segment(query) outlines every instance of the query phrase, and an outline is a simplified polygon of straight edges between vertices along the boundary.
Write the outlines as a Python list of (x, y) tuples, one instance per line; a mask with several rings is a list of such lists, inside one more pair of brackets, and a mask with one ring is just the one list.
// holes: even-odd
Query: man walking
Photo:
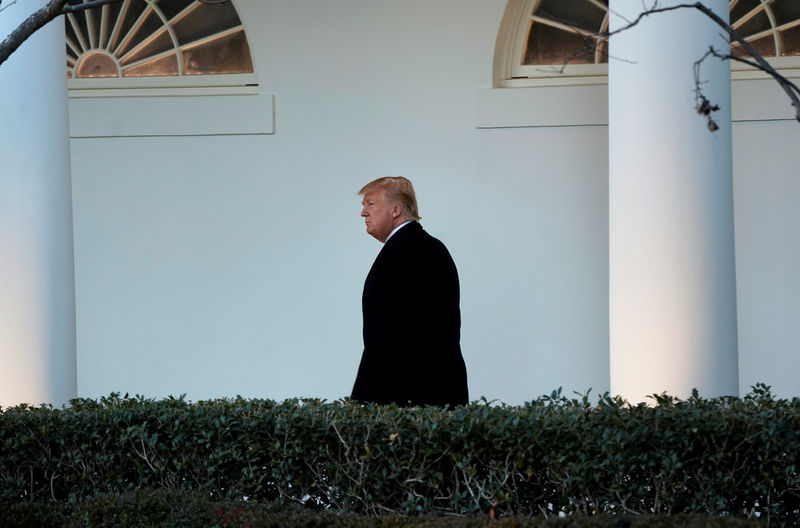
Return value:
[(459, 282), (456, 267), (446, 247), (422, 229), (414, 191), (410, 181), (402, 177), (387, 177), (377, 179), (363, 187), (358, 194), (363, 195), (361, 216), (365, 219), (366, 232), (384, 244), (366, 279), (362, 298), (364, 350), (352, 394), (354, 400), (366, 403), (409, 405), (465, 405), (468, 401), (466, 369), (460, 348)]

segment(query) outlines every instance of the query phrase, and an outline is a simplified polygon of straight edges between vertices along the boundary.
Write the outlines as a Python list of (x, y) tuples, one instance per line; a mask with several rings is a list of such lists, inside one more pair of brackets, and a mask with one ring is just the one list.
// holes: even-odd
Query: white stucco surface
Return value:
[(589, 127), (555, 129), (477, 130), (473, 106), (476, 89), (490, 87), (494, 42), (505, 2), (480, 0), (377, 2), (375, 1), (236, 2), (247, 29), (262, 93), (275, 94), (275, 135), (73, 139), (77, 279), (79, 391), (85, 397), (120, 391), (157, 396), (185, 393), (192, 399), (237, 395), (279, 398), (298, 396), (337, 398), (349, 394), (361, 354), (360, 298), (363, 281), (380, 246), (364, 233), (357, 190), (366, 182), (383, 175), (406, 175), (416, 186), (425, 228), (447, 244), (458, 265), (462, 285), (463, 349), (469, 372), (471, 396), (520, 402), (562, 386), (567, 390), (607, 391), (605, 128)]
[(734, 179), (736, 222), (737, 285), (739, 320), (739, 366), (740, 390), (747, 393), (755, 383), (768, 383), (775, 393), (785, 397), (800, 396), (800, 279), (800, 177), (798, 168), (800, 137), (800, 124), (794, 121), (734, 123)]

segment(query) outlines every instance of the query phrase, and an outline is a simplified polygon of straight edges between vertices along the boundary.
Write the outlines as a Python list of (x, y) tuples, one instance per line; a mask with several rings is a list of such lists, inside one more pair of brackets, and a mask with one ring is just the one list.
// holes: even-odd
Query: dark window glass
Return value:
[(185, 8), (194, 3), (194, 0), (160, 0), (158, 3), (159, 8), (168, 20), (170, 20), (185, 9)]
[(110, 41), (113, 35), (114, 27), (117, 20), (119, 16), (120, 11), (122, 7), (122, 2), (116, 2), (114, 3), (108, 4), (104, 7), (108, 9), (108, 39), (106, 42), (106, 47), (113, 50), (116, 44)]
[(534, 15), (557, 21), (567, 25), (581, 28), (589, 31), (596, 32), (600, 31), (604, 19), (607, 12), (591, 2), (566, 2), (563, 0), (542, 0)]
[(154, 11), (150, 10), (145, 15), (145, 17), (134, 31), (129, 40), (126, 41), (117, 53), (121, 57), (133, 49), (163, 27), (163, 22)]
[(743, 24), (739, 28), (735, 28), (739, 34), (746, 38), (759, 32), (771, 29), (772, 26), (766, 13), (762, 11)]
[[(748, 43), (760, 54), (764, 56), (776, 56), (775, 41), (773, 35), (769, 35)], [(741, 57), (750, 57), (749, 53), (741, 46), (732, 46), (733, 55)]]
[(754, 9), (761, 6), (760, 0), (739, 0), (730, 12), (730, 20), (732, 25), (736, 27), (738, 21)]
[(595, 40), (591, 38), (585, 38), (578, 34), (551, 27), (540, 23), (532, 24), (529, 36), (524, 61), (526, 65), (544, 64), (559, 65), (567, 63), (571, 64), (594, 63), (594, 46)]
[(221, 74), (247, 72), (253, 72), (252, 62), (243, 29), (232, 34), (214, 39), (182, 50), (182, 58), (185, 75), (208, 74)]
[(773, 12), (777, 25), (781, 25), (799, 20), (800, 18), (800, 0), (775, 0), (770, 6)]
[(134, 76), (173, 76), (178, 75), (177, 55), (171, 54), (160, 59), (152, 61), (127, 69), (123, 70), (123, 76), (129, 77)]
[(173, 42), (171, 37), (164, 27), (160, 32), (146, 44), (137, 50), (120, 63), (125, 65), (156, 55), (173, 48)]
[(78, 17), (84, 18), (87, 26), (88, 37), (90, 41), (90, 45), (93, 47), (99, 46), (100, 30), (100, 20), (101, 22), (100, 12), (92, 9), (87, 9), (82, 13), (78, 13)]
[(212, 4), (197, 3), (195, 7), (187, 14), (174, 22), (173, 27), (175, 31), (180, 45), (189, 44), (199, 39), (220, 31), (240, 25), (241, 22), (232, 4), (228, 3)]
[(123, 7), (128, 7), (122, 13), (122, 17), (116, 38), (112, 49), (116, 49), (136, 23), (138, 19), (148, 5), (144, 0), (132, 0)]
[(65, 25), (67, 36), (72, 39), (74, 43), (84, 47), (89, 47), (89, 41), (87, 29), (85, 22), (85, 18), (82, 16), (76, 16), (76, 14), (72, 14), (66, 17)]
[(793, 28), (785, 30), (780, 33), (782, 40), (783, 47), (782, 54), (784, 56), (796, 56), (800, 55), (800, 26), (796, 26)]

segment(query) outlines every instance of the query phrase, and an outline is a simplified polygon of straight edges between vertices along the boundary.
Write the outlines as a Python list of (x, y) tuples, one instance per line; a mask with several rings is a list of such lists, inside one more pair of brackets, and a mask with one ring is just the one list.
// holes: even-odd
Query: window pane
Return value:
[(606, 11), (587, 1), (579, 2), (567, 2), (563, 0), (542, 0), (538, 8), (535, 12), (535, 15), (594, 32), (599, 32), (606, 14)]
[(734, 8), (730, 12), (730, 20), (733, 26), (736, 28), (736, 22), (737, 22), (748, 13), (757, 7), (761, 6), (760, 0), (739, 0)]
[(106, 47), (110, 50), (114, 50), (119, 43), (119, 40), (122, 36), (121, 26), (115, 34), (114, 30), (120, 15), (123, 4), (121, 1), (105, 5), (109, 8), (109, 40)]
[(65, 27), (66, 37), (70, 39), (78, 48), (81, 52), (84, 51), (83, 46), (84, 45), (88, 46), (89, 44), (84, 17), (74, 15), (71, 17), (65, 17)]
[(206, 36), (238, 26), (241, 22), (232, 4), (228, 3), (216, 4), (207, 4), (199, 3), (187, 15), (176, 21), (173, 25), (180, 45), (189, 44)]
[[(748, 43), (760, 54), (764, 56), (775, 56), (776, 54), (774, 36), (770, 35)], [(749, 53), (741, 46), (732, 47), (732, 51), (735, 56), (744, 57), (750, 57)]]
[(115, 23), (119, 15), (120, 10), (122, 6), (122, 2), (114, 2), (105, 6), (108, 10), (108, 26), (109, 38), (112, 31)]
[(562, 65), (568, 62), (572, 64), (579, 64), (594, 63), (594, 39), (583, 37), (575, 33), (565, 31), (542, 24), (535, 23), (531, 28), (528, 44), (525, 55), (524, 64), (529, 65), (541, 64), (546, 65)]
[(117, 66), (111, 57), (105, 53), (101, 52), (95, 52), (84, 57), (79, 64), (76, 70), (76, 77), (87, 78), (119, 77), (119, 72)]
[(160, 32), (157, 37), (122, 61), (122, 64), (125, 65), (156, 55), (173, 48), (173, 41), (166, 29), (162, 27)]
[(169, 21), (188, 6), (193, 3), (193, 0), (160, 0), (158, 6), (167, 19)]
[(740, 27), (736, 28), (740, 35), (745, 37), (773, 28), (766, 13), (762, 11), (746, 22)]
[(796, 0), (776, 0), (771, 5), (772, 10), (776, 20), (777, 25), (781, 25), (798, 20), (800, 19), (800, 1)]
[(131, 0), (128, 5), (128, 9), (123, 14), (117, 38), (113, 44), (112, 49), (117, 47), (123, 40), (141, 14), (148, 5), (144, 0)]
[(235, 33), (206, 42), (183, 50), (182, 55), (184, 75), (208, 74), (247, 73), (253, 72), (252, 62), (244, 31), (241, 30)]
[(130, 68), (123, 70), (123, 76), (127, 77), (142, 76), (163, 76), (178, 75), (177, 55), (171, 53), (170, 55)]
[(783, 47), (782, 54), (784, 56), (796, 56), (800, 55), (800, 26), (795, 27), (784, 31), (780, 33), (782, 40)]
[(87, 34), (87, 38), (96, 46), (98, 45), (100, 34), (101, 11), (97, 9), (87, 9), (82, 13), (78, 13), (77, 16), (83, 18), (87, 26), (87, 30), (91, 34)]
[(163, 27), (163, 23), (159, 17), (151, 10), (150, 10), (142, 23), (135, 31), (129, 41), (128, 40), (118, 52), (120, 58), (133, 49), (140, 43), (155, 33)]

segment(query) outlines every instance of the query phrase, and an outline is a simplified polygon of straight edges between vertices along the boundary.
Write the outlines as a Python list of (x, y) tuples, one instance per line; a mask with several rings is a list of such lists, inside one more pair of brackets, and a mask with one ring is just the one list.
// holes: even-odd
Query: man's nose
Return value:
[(359, 214), (363, 217), (367, 216), (366, 207), (363, 207), (361, 213)]

